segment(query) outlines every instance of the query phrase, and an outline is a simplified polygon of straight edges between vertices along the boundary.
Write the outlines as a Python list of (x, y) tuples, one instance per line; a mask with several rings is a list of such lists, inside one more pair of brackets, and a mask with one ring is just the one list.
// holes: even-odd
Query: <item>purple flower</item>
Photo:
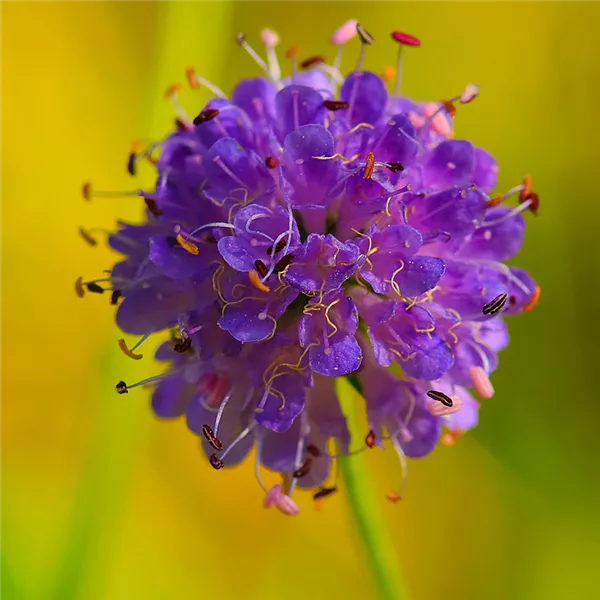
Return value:
[[(177, 115), (176, 130), (150, 147), (130, 156), (127, 169), (134, 175), (137, 162), (148, 158), (158, 170), (154, 189), (135, 191), (146, 204), (144, 221), (138, 225), (121, 223), (108, 242), (122, 257), (105, 279), (75, 283), (78, 296), (110, 290), (119, 328), (142, 338), (134, 347), (119, 341), (126, 355), (139, 360), (138, 347), (151, 335), (171, 337), (160, 345), (155, 357), (169, 365), (165, 373), (135, 384), (117, 383), (119, 394), (145, 384), (153, 386), (152, 409), (160, 419), (184, 418), (215, 470), (240, 463), (254, 446), (257, 478), (265, 493), (265, 506), (275, 506), (286, 515), (298, 514), (292, 495), (297, 487), (312, 489), (316, 500), (336, 490), (328, 481), (335, 457), (391, 443), (406, 470), (406, 459), (427, 456), (439, 442), (450, 444), (477, 424), (479, 405), (468, 389), (485, 398), (494, 394), (489, 378), (509, 341), (504, 316), (533, 309), (540, 290), (525, 271), (502, 263), (518, 252), (525, 230), (524, 210), (537, 211), (539, 201), (528, 178), (504, 194), (492, 194), (498, 170), (494, 157), (466, 140), (455, 140), (451, 128), (457, 105), (471, 102), (479, 89), (473, 85), (449, 101), (421, 103), (399, 95), (399, 79), (391, 96), (381, 78), (358, 67), (344, 78), (339, 71), (339, 56), (333, 66), (316, 62), (310, 69), (281, 78), (274, 48), (276, 34), (265, 30), (269, 67), (258, 58), (264, 76), (239, 82), (230, 98), (188, 69), (191, 86), (206, 85), (216, 96), (190, 117), (179, 104), (175, 86), (168, 91)], [(335, 377), (346, 377), (364, 398), (370, 431), (352, 438), (335, 392)], [(283, 481), (267, 491), (260, 476), (260, 467), (280, 473)], [(348, 32), (348, 25), (336, 33), (338, 53)], [(242, 35), (237, 41), (253, 58), (257, 57)], [(394, 40), (419, 40), (396, 32)], [(507, 206), (511, 196), (518, 196), (517, 208)], [(83, 190), (87, 199), (94, 194), (88, 183)], [(85, 240), (95, 242), (89, 232), (81, 230)], [(401, 489), (387, 496), (396, 501)]]

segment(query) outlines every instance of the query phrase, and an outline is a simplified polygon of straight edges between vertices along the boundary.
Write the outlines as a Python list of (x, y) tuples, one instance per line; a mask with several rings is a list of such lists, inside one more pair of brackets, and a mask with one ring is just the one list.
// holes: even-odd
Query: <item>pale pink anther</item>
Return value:
[(269, 28), (265, 28), (261, 30), (261, 39), (264, 45), (268, 47), (273, 48), (278, 45), (280, 40), (279, 36), (276, 31)]
[(270, 488), (267, 492), (264, 499), (264, 507), (269, 508), (275, 504), (277, 498), (282, 495), (281, 490), (281, 486), (278, 482)]
[(401, 44), (409, 46), (418, 47), (422, 44), (419, 39), (409, 34), (397, 31), (391, 33), (392, 39)]
[(412, 433), (406, 427), (402, 427), (401, 431), (400, 429), (400, 434), (403, 442), (406, 443), (412, 441), (413, 437)]
[(443, 416), (453, 414), (457, 412), (461, 409), (463, 404), (461, 399), (457, 396), (448, 396), (452, 401), (453, 405), (451, 407), (447, 406), (436, 400), (432, 400), (428, 402), (427, 407), (428, 411), (434, 416)]
[(198, 392), (206, 394), (205, 403), (206, 406), (211, 409), (217, 409), (223, 400), (229, 389), (229, 380), (224, 376), (217, 373), (207, 373), (202, 376), (198, 382), (197, 387)]
[(346, 43), (356, 36), (357, 32), (356, 28), (359, 22), (355, 19), (352, 19), (347, 21), (335, 30), (331, 37), (331, 44), (338, 46)]
[(281, 493), (275, 497), (274, 505), (275, 505), (281, 513), (289, 516), (293, 516), (299, 514), (299, 508), (292, 499), (288, 496)]
[(464, 104), (468, 103), (475, 99), (479, 93), (480, 89), (478, 85), (470, 83), (465, 88), (460, 98), (460, 102)]
[[(432, 130), (439, 135), (445, 137), (449, 137), (452, 132), (451, 126), (443, 111), (439, 111), (429, 124)], [(440, 109), (440, 105), (433, 102), (429, 102), (424, 105), (422, 111), (423, 115), (427, 120), (429, 118)]]
[(412, 111), (408, 113), (408, 115), (409, 119), (414, 127), (418, 129), (422, 127), (423, 126), (425, 122), (425, 118), (422, 117), (416, 113)]
[(470, 372), (471, 379), (475, 390), (481, 398), (488, 399), (492, 398), (494, 394), (494, 389), (488, 376), (482, 367), (476, 366), (478, 367), (471, 367)]

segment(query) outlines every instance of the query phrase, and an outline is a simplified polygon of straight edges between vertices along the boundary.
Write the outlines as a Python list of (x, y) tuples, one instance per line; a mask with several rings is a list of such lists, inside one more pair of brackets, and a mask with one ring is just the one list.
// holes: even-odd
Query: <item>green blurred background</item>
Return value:
[[(382, 496), (398, 473), (392, 453), (369, 453), (376, 512), (384, 519), (414, 600), (516, 598), (555, 600), (598, 596), (595, 572), (600, 561), (598, 397), (594, 387), (598, 358), (598, 202), (596, 196), (600, 94), (600, 3), (370, 2), (2, 3), (2, 598), (13, 600), (213, 598), (230, 599), (377, 598), (343, 490), (315, 512), (308, 495), (300, 495), (301, 515), (293, 520), (264, 509), (249, 464), (217, 475), (198, 454), (196, 442), (183, 423), (159, 423), (150, 414), (147, 394), (115, 395), (114, 381), (153, 373), (152, 361), (132, 362), (117, 350), (113, 315), (104, 297), (76, 298), (72, 290), (77, 275), (95, 276), (114, 259), (107, 249), (86, 247), (77, 236), (77, 225), (112, 227), (116, 217), (139, 218), (139, 203), (122, 200), (82, 202), (78, 187), (86, 179), (117, 189), (132, 186), (124, 167), (132, 139), (158, 137), (172, 122), (163, 94), (167, 85), (183, 79), (187, 63), (228, 91), (240, 76), (256, 76), (257, 70), (233, 40), (240, 29), (258, 46), (258, 29), (266, 24), (280, 31), (284, 46), (299, 45), (303, 56), (333, 51), (328, 42), (332, 30), (346, 18), (359, 18), (378, 41), (367, 54), (366, 68), (378, 72), (395, 61), (395, 47), (386, 34), (396, 28), (420, 36), (422, 48), (405, 52), (403, 91), (421, 100), (448, 97), (473, 80), (482, 86), (481, 96), (457, 115), (456, 134), (492, 151), (501, 165), (499, 190), (506, 190), (530, 172), (542, 202), (539, 218), (527, 217), (530, 227), (518, 263), (532, 272), (542, 287), (542, 299), (535, 312), (510, 318), (512, 341), (494, 378), (497, 396), (482, 406), (480, 427), (451, 448), (441, 447), (427, 460), (412, 462), (405, 501), (393, 506)], [(182, 101), (193, 113), (209, 98), (185, 89)], [(344, 64), (353, 64), (358, 48), (352, 44)]]

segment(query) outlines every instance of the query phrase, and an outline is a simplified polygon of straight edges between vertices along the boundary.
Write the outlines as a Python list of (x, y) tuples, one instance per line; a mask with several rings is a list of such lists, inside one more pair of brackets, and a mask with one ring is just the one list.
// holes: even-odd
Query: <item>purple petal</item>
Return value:
[(256, 124), (260, 124), (264, 127), (275, 118), (275, 98), (276, 92), (274, 86), (263, 78), (243, 79), (234, 89), (232, 93), (232, 102), (236, 105), (243, 109), (250, 119)]
[(394, 114), (387, 123), (379, 139), (376, 143), (374, 149), (376, 159), (381, 162), (399, 162), (405, 167), (411, 164), (414, 160), (418, 151), (418, 145), (415, 138), (415, 130), (407, 116), (402, 114)]
[(219, 140), (223, 138), (234, 138), (242, 145), (248, 148), (254, 146), (254, 138), (252, 124), (245, 113), (233, 104), (224, 99), (213, 99), (207, 104), (203, 110), (212, 109), (216, 109), (220, 111), (215, 118), (206, 121), (194, 127), (194, 132), (206, 150), (209, 149)]
[(323, 98), (321, 94), (309, 87), (298, 85), (290, 85), (278, 92), (275, 101), (279, 134), (282, 141), (290, 133), (305, 125), (312, 124), (323, 125), (326, 110), (323, 104)]
[(496, 161), (491, 154), (480, 148), (474, 148), (475, 162), (475, 166), (471, 178), (473, 183), (478, 187), (488, 192), (496, 186), (498, 174), (498, 166)]
[(153, 391), (151, 403), (153, 412), (157, 417), (167, 419), (176, 418), (181, 416), (185, 413), (190, 397), (190, 386), (186, 384), (183, 378), (179, 373), (168, 377), (159, 382)]
[(472, 183), (471, 176), (475, 166), (475, 162), (473, 146), (469, 142), (461, 140), (453, 140), (440, 143), (429, 155), (425, 167), (425, 172), (426, 182), (428, 186), (441, 188), (455, 185), (468, 184)]
[(359, 368), (362, 358), (362, 352), (358, 343), (353, 335), (348, 335), (332, 343), (326, 348), (322, 346), (317, 346), (310, 349), (309, 354), (310, 366), (314, 372), (322, 375), (331, 377), (345, 375), (354, 372)]
[(445, 263), (442, 259), (426, 256), (417, 256), (404, 261), (404, 268), (395, 276), (394, 280), (398, 285), (402, 294), (408, 297), (415, 297), (433, 288), (437, 285), (445, 270)]
[[(279, 433), (283, 432), (290, 428), (295, 419), (303, 411), (305, 404), (305, 391), (303, 379), (297, 375), (284, 375), (276, 379), (273, 383), (273, 387), (277, 390), (278, 394), (269, 394), (262, 410), (256, 413), (255, 417), (258, 424)], [(283, 403), (280, 395), (286, 400)]]
[(387, 101), (388, 96), (384, 83), (379, 77), (372, 73), (368, 72), (356, 72), (349, 75), (345, 80), (340, 90), (340, 100), (349, 102), (350, 106), (345, 115), (352, 126), (363, 122), (371, 124), (377, 123), (383, 114)]

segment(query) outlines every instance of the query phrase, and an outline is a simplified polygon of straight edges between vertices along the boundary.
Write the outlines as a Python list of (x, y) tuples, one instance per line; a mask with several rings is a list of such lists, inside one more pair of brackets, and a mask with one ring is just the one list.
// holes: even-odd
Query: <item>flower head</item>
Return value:
[[(360, 69), (365, 50), (375, 39), (359, 24), (348, 21), (332, 35), (337, 52), (333, 66), (314, 56), (297, 66), (297, 49), (288, 52), (293, 72), (282, 79), (275, 49), (280, 39), (273, 30), (262, 30), (268, 61), (264, 61), (240, 34), (238, 42), (263, 70), (262, 76), (239, 82), (230, 97), (188, 68), (191, 87), (207, 86), (215, 96), (192, 119), (178, 103), (176, 85), (167, 91), (176, 111), (176, 129), (163, 140), (129, 155), (128, 171), (135, 175), (137, 162), (146, 158), (158, 171), (154, 190), (132, 192), (146, 203), (145, 220), (140, 226), (121, 223), (108, 242), (124, 258), (113, 267), (108, 279), (76, 283), (77, 294), (101, 293), (109, 283), (118, 325), (125, 333), (143, 336), (131, 349), (120, 339), (120, 346), (131, 358), (141, 358), (137, 349), (148, 336), (170, 331), (171, 339), (160, 344), (155, 357), (169, 365), (164, 374), (132, 385), (117, 383), (119, 394), (145, 384), (153, 386), (152, 409), (160, 419), (184, 417), (215, 470), (238, 464), (255, 446), (257, 478), (266, 495), (263, 503), (291, 516), (299, 511), (292, 497), (296, 487), (313, 489), (318, 500), (336, 489), (327, 483), (334, 458), (389, 441), (402, 460), (426, 456), (440, 441), (449, 444), (477, 423), (479, 405), (468, 389), (487, 399), (495, 393), (489, 379), (497, 364), (497, 353), (509, 343), (503, 316), (530, 310), (539, 298), (539, 289), (525, 271), (502, 263), (518, 251), (524, 234), (524, 210), (537, 211), (539, 201), (528, 178), (504, 195), (492, 194), (499, 168), (488, 152), (454, 136), (455, 105), (471, 102), (480, 90), (472, 83), (452, 99), (422, 103), (399, 95), (403, 46), (419, 47), (418, 38), (394, 31), (391, 38), (400, 45), (393, 94), (388, 93), (383, 78)], [(334, 377), (348, 377), (364, 397), (370, 430), (363, 441), (352, 440), (335, 392)], [(343, 45), (356, 36), (362, 44), (359, 65), (344, 78), (339, 70)], [(282, 481), (267, 489), (258, 471), (261, 466), (281, 474)], [(94, 245), (93, 231), (81, 229), (84, 239)], [(86, 198), (103, 194), (84, 185)], [(332, 438), (338, 444), (336, 456), (328, 451)], [(516, 209), (506, 205), (512, 196), (519, 198)], [(400, 491), (387, 495), (395, 502)]]

